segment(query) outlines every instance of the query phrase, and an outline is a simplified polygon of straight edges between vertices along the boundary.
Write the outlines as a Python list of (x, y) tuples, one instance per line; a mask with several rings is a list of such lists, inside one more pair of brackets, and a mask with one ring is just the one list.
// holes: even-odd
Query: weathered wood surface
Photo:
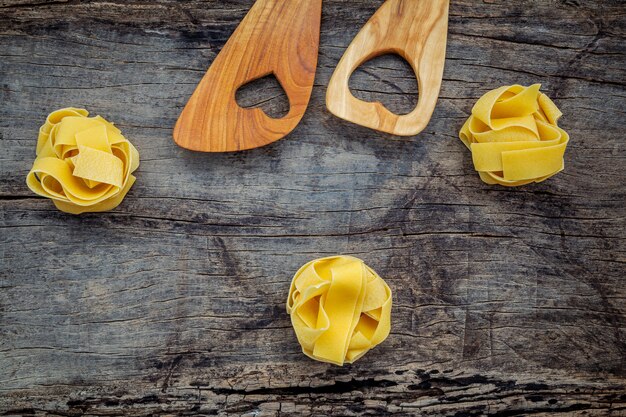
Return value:
[[(196, 154), (178, 148), (171, 139), (172, 128), (187, 98), (253, 1), (91, 1), (0, 0), (0, 249), (0, 415), (232, 414), (237, 415), (365, 415), (626, 415), (625, 157), (624, 123), (626, 64), (625, 53), (626, 11), (623, 1), (452, 0), (449, 47), (440, 103), (428, 128), (418, 137), (397, 140), (341, 121), (324, 110), (324, 94), (332, 71), (354, 35), (380, 4), (380, 0), (324, 1), (320, 62), (312, 103), (301, 125), (288, 138), (264, 148), (240, 154)], [(283, 307), (290, 279), (299, 266), (312, 258), (337, 253), (359, 255), (385, 278), (395, 292), (391, 338), (355, 365), (340, 368), (311, 361), (301, 354)], [(23, 182), (33, 160), (37, 128), (49, 111), (68, 105), (83, 106), (118, 123), (142, 153), (138, 181), (123, 204), (112, 213), (75, 217), (57, 212), (50, 202), (33, 196)], [(513, 189), (483, 185), (472, 168), (469, 154), (455, 136), (474, 102), (487, 90), (504, 84), (541, 82), (565, 113), (562, 124), (572, 135), (564, 173), (542, 184)], [(383, 97), (392, 109), (409, 110), (417, 87), (403, 64), (385, 57), (356, 74), (352, 84), (361, 98)], [(251, 92), (243, 101), (285, 107), (276, 90), (268, 89), (261, 96)]]

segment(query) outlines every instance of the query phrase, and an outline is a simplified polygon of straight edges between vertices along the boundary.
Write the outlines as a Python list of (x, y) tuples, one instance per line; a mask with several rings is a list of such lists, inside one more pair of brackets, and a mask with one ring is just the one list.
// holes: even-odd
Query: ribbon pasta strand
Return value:
[(28, 187), (37, 194), (51, 199), (59, 210), (73, 214), (80, 214), (86, 212), (99, 212), (111, 210), (119, 205), (136, 180), (132, 173), (139, 167), (139, 154), (135, 147), (122, 135), (120, 130), (100, 116), (89, 118), (87, 110), (74, 108), (65, 108), (54, 112), (49, 115), (44, 125), (40, 128), (36, 151), (37, 156), (26, 180)]
[(332, 363), (341, 366), (345, 363), (352, 363), (360, 358), (371, 349), (385, 340), (390, 332), (392, 297), (391, 290), (382, 278), (360, 259), (348, 256), (336, 256), (312, 261), (303, 266), (294, 276), (287, 301), (287, 311), (290, 316), (295, 332), (305, 354), (315, 360)]
[(483, 181), (488, 184), (499, 184), (505, 186), (519, 186), (546, 180), (564, 169), (564, 154), (569, 141), (569, 135), (557, 125), (562, 113), (548, 96), (540, 92), (540, 83), (527, 87), (517, 85), (505, 86), (487, 93), (478, 101), (472, 110), (472, 114), (461, 129), (459, 137), (472, 153), (474, 166)]

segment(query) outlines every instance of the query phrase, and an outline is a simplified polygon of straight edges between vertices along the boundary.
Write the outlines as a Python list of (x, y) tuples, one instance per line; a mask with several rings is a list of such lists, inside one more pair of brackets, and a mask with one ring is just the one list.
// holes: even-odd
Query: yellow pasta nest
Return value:
[(461, 130), (460, 138), (472, 153), (474, 166), (483, 181), (489, 184), (499, 184), (505, 186), (518, 186), (546, 180), (564, 169), (564, 154), (570, 137), (557, 123), (562, 114), (550, 98), (540, 92), (540, 83), (527, 87), (517, 85), (507, 86), (488, 92), (476, 104), (472, 110), (472, 114)]
[(391, 290), (382, 278), (361, 260), (350, 256), (336, 256), (309, 262), (300, 269), (293, 278), (287, 303), (287, 311), (290, 315), (295, 332), (305, 354), (315, 360), (341, 365), (354, 362), (374, 347), (384, 341), (389, 334), (392, 299)]
[(59, 210), (73, 214), (88, 212), (99, 212), (111, 210), (119, 205), (135, 181), (132, 173), (139, 167), (139, 154), (135, 148), (113, 124), (98, 116), (91, 118), (87, 117), (89, 113), (85, 109), (65, 108), (51, 113), (47, 118), (46, 122), (40, 129), (36, 152), (37, 156), (32, 168), (27, 177), (27, 184), (31, 190), (37, 194), (51, 199)]

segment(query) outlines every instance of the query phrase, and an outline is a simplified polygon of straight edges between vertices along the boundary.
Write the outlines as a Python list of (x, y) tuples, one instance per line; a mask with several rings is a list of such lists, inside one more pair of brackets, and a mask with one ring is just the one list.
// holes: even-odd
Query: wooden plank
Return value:
[[(0, 415), (232, 414), (245, 415), (624, 415), (626, 411), (625, 166), (623, 132), (626, 68), (624, 7), (620, 1), (538, 1), (499, 2), (451, 1), (448, 54), (441, 98), (429, 127), (419, 137), (396, 139), (338, 120), (324, 109), (325, 88), (345, 48), (382, 1), (325, 0), (319, 69), (310, 107), (301, 125), (288, 138), (264, 148), (240, 154), (202, 155), (179, 149), (170, 138), (176, 118), (206, 69), (252, 4), (252, 0), (161, 2), (0, 0), (0, 255)], [(358, 255), (384, 277), (395, 292), (391, 338), (354, 365), (342, 368), (313, 362), (301, 354), (283, 307), (291, 276), (307, 260), (335, 253)], [(23, 182), (33, 160), (37, 128), (49, 111), (68, 105), (83, 106), (116, 122), (142, 154), (138, 182), (115, 212), (74, 217), (57, 212), (49, 201), (34, 197)], [(565, 113), (562, 125), (572, 136), (564, 173), (544, 183), (515, 190), (483, 185), (473, 170), (469, 154), (456, 137), (474, 102), (487, 90), (505, 84), (539, 82)], [(389, 57), (378, 59), (354, 76), (351, 85), (360, 98), (382, 100), (391, 107), (411, 107), (417, 88), (404, 63)], [(283, 105), (272, 87), (256, 99), (272, 109)], [(244, 100), (255, 103), (254, 90)]]

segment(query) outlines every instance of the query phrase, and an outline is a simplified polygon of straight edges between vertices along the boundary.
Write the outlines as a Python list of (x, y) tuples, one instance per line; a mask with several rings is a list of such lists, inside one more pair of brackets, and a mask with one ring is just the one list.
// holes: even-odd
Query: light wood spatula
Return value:
[[(416, 135), (426, 127), (434, 111), (442, 82), (446, 50), (448, 22), (449, 0), (387, 0), (359, 33), (350, 45), (341, 60), (330, 82), (327, 93), (327, 107), (335, 115), (350, 122), (388, 133), (403, 136)], [(418, 79), (419, 93), (418, 105), (411, 113), (404, 115), (397, 115), (388, 110), (382, 103), (361, 101), (351, 93), (348, 85), (351, 74), (363, 63), (375, 57), (390, 53), (397, 54), (406, 59), (413, 69)]]
[[(174, 140), (180, 146), (191, 150), (207, 152), (220, 152), (239, 151), (263, 146), (283, 138), (297, 126), (303, 116), (308, 105), (315, 77), (319, 46), (322, 0), (258, 0), (228, 41), (198, 86), (181, 114), (174, 130)], [(241, 108), (236, 101), (236, 91), (247, 83), (272, 74), (275, 76), (289, 98), (290, 112), (282, 119), (273, 119), (259, 108)]]

